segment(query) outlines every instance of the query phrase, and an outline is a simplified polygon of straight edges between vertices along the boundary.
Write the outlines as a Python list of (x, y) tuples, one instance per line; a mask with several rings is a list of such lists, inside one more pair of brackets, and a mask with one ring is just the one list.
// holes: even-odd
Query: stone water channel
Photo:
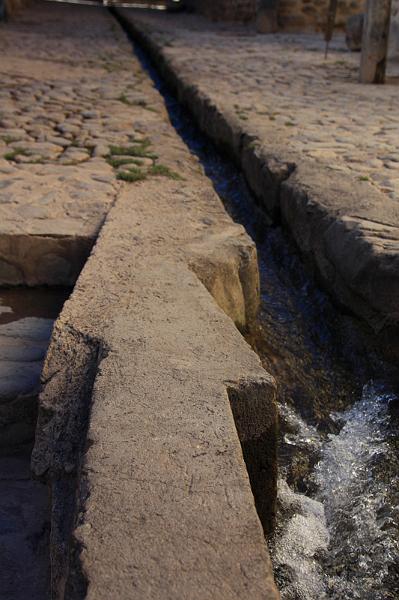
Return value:
[(46, 600), (49, 596), (49, 514), (50, 502), (47, 486), (30, 478), (30, 458), (34, 440), (37, 414), (37, 398), (43, 362), (49, 342), (54, 321), (70, 291), (65, 289), (38, 288), (34, 289), (17, 288), (13, 289), (0, 289), (0, 514), (0, 600)]
[[(280, 475), (275, 535), (269, 542), (278, 583), (284, 600), (361, 599), (392, 600), (399, 597), (399, 487), (397, 374), (373, 353), (367, 334), (351, 316), (340, 314), (310, 280), (293, 247), (279, 227), (271, 227), (260, 212), (236, 167), (222, 156), (196, 128), (189, 116), (172, 97), (140, 48), (136, 52), (164, 98), (173, 125), (189, 147), (198, 157), (232, 217), (244, 225), (257, 244), (261, 276), (262, 306), (258, 321), (246, 338), (260, 356), (265, 367), (277, 379), (281, 428), (279, 458)], [(0, 289), (0, 409), (2, 434), (0, 445), (0, 556), (3, 567), (0, 573), (0, 600), (45, 600), (48, 596), (49, 571), (48, 548), (49, 526), (49, 500), (47, 487), (30, 478), (30, 458), (34, 437), (39, 379), (53, 324), (70, 289)]]
[(399, 446), (398, 375), (394, 368), (381, 362), (367, 333), (356, 319), (337, 310), (311, 280), (300, 260), (294, 247), (279, 226), (272, 227), (258, 208), (246, 185), (242, 175), (230, 161), (220, 154), (197, 128), (189, 114), (177, 102), (143, 50), (133, 42), (135, 51), (163, 97), (173, 125), (192, 152), (196, 154), (233, 219), (242, 224), (257, 244), (261, 278), (262, 305), (258, 321), (246, 338), (258, 353), (264, 366), (277, 379), (280, 425), (278, 503), (275, 533), (269, 543), (277, 581), (283, 600), (363, 599), (392, 600), (399, 597)]

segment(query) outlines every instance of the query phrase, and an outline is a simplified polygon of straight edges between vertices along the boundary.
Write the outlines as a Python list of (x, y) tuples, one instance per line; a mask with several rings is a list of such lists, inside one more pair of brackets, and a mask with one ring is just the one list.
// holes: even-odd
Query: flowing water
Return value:
[(276, 577), (283, 600), (344, 600), (355, 599), (392, 600), (399, 597), (399, 506), (398, 401), (395, 391), (396, 373), (378, 360), (371, 348), (370, 340), (355, 319), (336, 310), (327, 298), (310, 280), (293, 246), (279, 228), (268, 226), (235, 166), (219, 154), (210, 142), (198, 131), (191, 118), (172, 96), (141, 48), (135, 46), (136, 53), (164, 98), (171, 122), (192, 152), (196, 154), (233, 219), (243, 224), (257, 244), (261, 277), (262, 306), (257, 325), (247, 338), (258, 353), (265, 367), (277, 380), (281, 430), (279, 453), (278, 520), (273, 540), (269, 540)]
[(33, 446), (37, 413), (37, 398), (43, 361), (49, 342), (54, 321), (60, 311), (67, 294), (66, 290), (32, 289), (0, 289), (0, 565), (0, 600), (47, 600), (49, 592), (49, 562), (48, 547), (49, 525), (49, 500), (47, 486), (30, 478), (30, 457)]

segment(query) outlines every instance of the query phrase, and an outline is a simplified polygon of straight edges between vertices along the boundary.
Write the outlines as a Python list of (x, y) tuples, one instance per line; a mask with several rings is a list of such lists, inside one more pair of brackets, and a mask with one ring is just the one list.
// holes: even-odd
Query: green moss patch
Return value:
[(117, 173), (117, 179), (127, 182), (135, 182), (139, 181), (144, 180), (147, 178), (147, 173), (146, 173), (141, 170), (137, 168), (131, 168), (131, 169)]
[(165, 165), (161, 164), (156, 164), (151, 167), (150, 168), (148, 172), (151, 175), (168, 177), (175, 180), (184, 180), (184, 178), (180, 175)]

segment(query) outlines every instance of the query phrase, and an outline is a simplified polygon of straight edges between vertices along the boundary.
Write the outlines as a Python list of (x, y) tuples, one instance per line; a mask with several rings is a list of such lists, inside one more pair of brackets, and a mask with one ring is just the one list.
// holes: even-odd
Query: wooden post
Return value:
[(360, 72), (360, 83), (384, 83), (385, 79), (389, 31), (391, 8), (391, 0), (367, 0), (367, 6), (363, 30), (362, 43), (362, 50)]
[(257, 31), (261, 33), (275, 33), (278, 29), (277, 12), (279, 0), (258, 0), (257, 5), (257, 16), (256, 21)]

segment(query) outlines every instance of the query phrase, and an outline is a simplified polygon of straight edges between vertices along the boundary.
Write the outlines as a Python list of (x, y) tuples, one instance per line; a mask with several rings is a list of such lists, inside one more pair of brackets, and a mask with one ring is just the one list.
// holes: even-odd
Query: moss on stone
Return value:
[(148, 171), (150, 175), (161, 176), (168, 177), (175, 180), (184, 180), (184, 178), (176, 172), (171, 169), (165, 165), (161, 164), (155, 164)]

